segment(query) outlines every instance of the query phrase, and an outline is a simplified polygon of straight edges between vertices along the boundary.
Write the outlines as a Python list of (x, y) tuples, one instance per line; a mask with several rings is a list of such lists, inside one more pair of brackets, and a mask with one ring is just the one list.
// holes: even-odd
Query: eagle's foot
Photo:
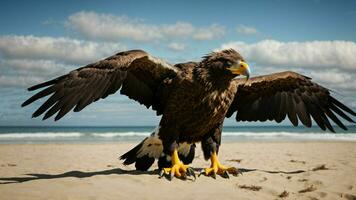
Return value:
[(229, 178), (229, 174), (236, 176), (240, 173), (238, 169), (234, 167), (227, 167), (223, 165), (219, 164), (219, 165), (212, 166), (208, 168), (206, 168), (200, 173), (202, 174), (213, 177), (215, 179), (217, 174), (223, 177), (224, 178)]
[(174, 150), (173, 154), (172, 155), (172, 167), (168, 168), (163, 168), (160, 173), (160, 177), (162, 177), (164, 175), (169, 175), (169, 179), (172, 180), (174, 176), (175, 177), (183, 179), (187, 179), (187, 176), (193, 176), (195, 181), (195, 179), (196, 177), (193, 169), (187, 165), (186, 165), (179, 159), (177, 150)]
[(224, 178), (229, 178), (229, 174), (236, 176), (241, 173), (237, 168), (233, 167), (228, 167), (221, 164), (220, 163), (215, 152), (214, 152), (211, 157), (211, 166), (208, 168), (203, 169), (200, 175), (202, 174), (213, 177), (215, 179), (217, 174), (223, 177)]
[(164, 175), (169, 175), (169, 179), (172, 180), (174, 176), (175, 177), (183, 179), (187, 179), (187, 176), (193, 176), (195, 180), (195, 174), (192, 168), (187, 165), (185, 165), (182, 163), (178, 163), (169, 168), (163, 168), (161, 173), (161, 177)]

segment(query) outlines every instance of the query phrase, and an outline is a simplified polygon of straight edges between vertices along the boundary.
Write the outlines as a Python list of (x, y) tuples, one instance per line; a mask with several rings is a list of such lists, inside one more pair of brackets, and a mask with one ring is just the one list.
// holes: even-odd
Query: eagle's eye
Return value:
[(245, 61), (239, 60), (238, 62), (238, 66), (242, 68), (243, 66), (244, 68), (243, 62)]
[(230, 61), (227, 61), (226, 63), (228, 67), (232, 66), (234, 63)]

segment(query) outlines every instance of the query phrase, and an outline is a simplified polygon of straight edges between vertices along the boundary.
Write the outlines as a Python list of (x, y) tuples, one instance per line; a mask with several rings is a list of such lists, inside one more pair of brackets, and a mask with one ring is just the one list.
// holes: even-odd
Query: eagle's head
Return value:
[(237, 76), (243, 75), (244, 76), (248, 79), (250, 74), (249, 66), (248, 65), (245, 61), (244, 59), (239, 53), (232, 49), (227, 49), (220, 51), (211, 53), (206, 56), (202, 57), (204, 58), (201, 63), (201, 66), (209, 71), (209, 75), (211, 78), (218, 79), (227, 79), (227, 80), (235, 78)]

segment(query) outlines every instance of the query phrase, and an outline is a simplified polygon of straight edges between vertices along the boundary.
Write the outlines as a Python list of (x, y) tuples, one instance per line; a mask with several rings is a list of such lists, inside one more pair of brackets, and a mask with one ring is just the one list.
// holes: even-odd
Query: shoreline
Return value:
[[(356, 199), (356, 181), (355, 177), (356, 161), (356, 146), (354, 142), (330, 141), (311, 141), (303, 142), (299, 141), (287, 142), (274, 141), (252, 142), (228, 142), (224, 141), (220, 149), (219, 158), (222, 164), (234, 166), (244, 170), (242, 175), (225, 179), (219, 176), (215, 179), (203, 176), (197, 177), (196, 181), (184, 181), (176, 179), (170, 181), (158, 178), (156, 162), (148, 172), (141, 172), (133, 171), (135, 166), (125, 166), (118, 160), (118, 156), (135, 146), (136, 142), (91, 143), (61, 144), (0, 144), (0, 199), (125, 199), (205, 199), (209, 198), (238, 199), (349, 199)], [(210, 162), (204, 160), (201, 152), (200, 145), (197, 145), (195, 158), (191, 166), (197, 170), (209, 166)]]
[[(9, 143), (68, 143), (107, 143), (138, 142), (148, 136), (152, 133), (153, 127), (137, 126), (139, 127), (32, 127), (28, 128), (22, 127), (0, 127), (0, 144)], [(247, 142), (280, 141), (284, 142), (295, 141), (316, 141), (320, 140), (325, 141), (356, 141), (356, 126), (348, 126), (349, 131), (337, 130), (337, 133), (325, 132), (318, 128), (314, 127), (311, 128), (283, 126), (265, 126), (261, 127), (257, 126), (240, 126), (233, 127), (227, 126), (223, 128), (222, 136), (223, 142)]]
[[(116, 145), (114, 144), (121, 145), (128, 145), (126, 144), (136, 145), (144, 139), (145, 138), (143, 138), (138, 140), (124, 141), (47, 141), (23, 142), (19, 141), (13, 142), (4, 142), (0, 141), (0, 146), (5, 145)], [(222, 138), (221, 146), (222, 145), (227, 144), (238, 143), (236, 144), (251, 143), (305, 143), (355, 143), (356, 145), (356, 140), (341, 140), (333, 139), (335, 140), (330, 139), (322, 140), (323, 139), (316, 140), (318, 139), (313, 140), (309, 139), (310, 140), (304, 139), (306, 140), (300, 139), (301, 140), (281, 139), (258, 139), (250, 140), (252, 139), (237, 140), (239, 139), (227, 140)], [(200, 147), (200, 142), (198, 142), (196, 147)]]

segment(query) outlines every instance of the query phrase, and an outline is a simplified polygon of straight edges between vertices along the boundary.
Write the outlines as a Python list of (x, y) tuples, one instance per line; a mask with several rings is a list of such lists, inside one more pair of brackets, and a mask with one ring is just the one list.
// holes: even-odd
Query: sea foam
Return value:
[[(69, 139), (72, 141), (76, 141), (87, 140), (96, 141), (100, 142), (102, 140), (125, 141), (134, 139), (139, 140), (143, 139), (144, 137), (149, 136), (152, 132), (144, 131), (129, 131), (127, 132), (45, 132), (23, 133), (18, 132), (14, 133), (0, 133), (0, 141), (6, 141), (10, 140), (23, 141), (29, 140), (33, 141), (40, 140), (56, 140)], [(352, 132), (346, 133), (338, 133), (316, 132), (250, 132), (226, 131), (222, 133), (222, 137), (225, 141), (230, 140), (236, 141), (243, 140), (305, 140), (339, 140), (356, 141), (356, 133)]]

